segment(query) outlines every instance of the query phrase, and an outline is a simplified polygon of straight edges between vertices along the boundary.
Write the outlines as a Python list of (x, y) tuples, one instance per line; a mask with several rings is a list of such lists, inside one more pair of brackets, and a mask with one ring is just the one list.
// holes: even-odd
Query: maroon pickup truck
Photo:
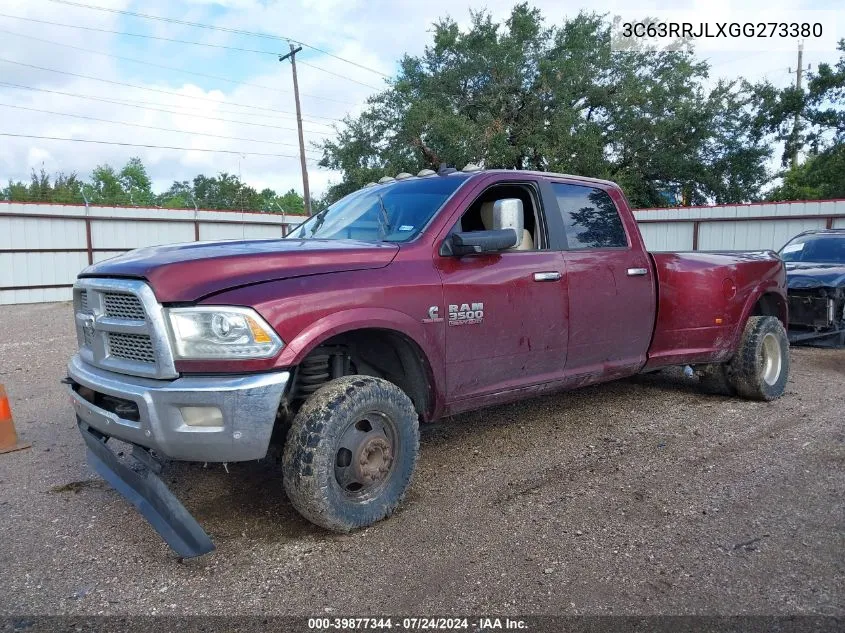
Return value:
[[(385, 178), (353, 193), (303, 223), (284, 239), (183, 244), (141, 249), (89, 267), (80, 274), (74, 290), (74, 311), (80, 349), (68, 366), (68, 383), (91, 465), (137, 507), (180, 556), (195, 556), (214, 549), (210, 539), (158, 477), (162, 459), (223, 463), (264, 458), (271, 443), (283, 443), (283, 484), (293, 505), (311, 521), (332, 530), (349, 531), (391, 515), (409, 485), (419, 449), (418, 424), (465, 411), (679, 365), (694, 367), (703, 380), (747, 399), (770, 400), (783, 394), (789, 369), (784, 265), (775, 253), (648, 253), (622, 190), (612, 182), (548, 173), (443, 169)], [(131, 468), (105, 445), (111, 437), (129, 443), (139, 464)]]

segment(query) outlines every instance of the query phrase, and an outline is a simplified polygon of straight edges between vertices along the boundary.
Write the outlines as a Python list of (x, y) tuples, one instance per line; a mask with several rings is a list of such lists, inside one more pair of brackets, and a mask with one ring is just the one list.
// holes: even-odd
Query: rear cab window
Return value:
[(563, 222), (568, 249), (574, 250), (618, 248), (627, 248), (629, 244), (623, 224), (617, 208), (609, 194), (600, 188), (566, 183), (552, 182), (551, 187), (557, 202)]

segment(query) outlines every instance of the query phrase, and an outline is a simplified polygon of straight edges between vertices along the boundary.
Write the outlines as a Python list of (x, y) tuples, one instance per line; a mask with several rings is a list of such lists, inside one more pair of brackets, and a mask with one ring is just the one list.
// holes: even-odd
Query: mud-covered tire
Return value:
[(774, 316), (757, 316), (748, 318), (737, 352), (727, 367), (730, 384), (739, 396), (747, 399), (769, 401), (780, 397), (784, 393), (789, 375), (790, 362), (788, 337), (782, 323)]
[[(409, 485), (419, 452), (418, 416), (409, 397), (394, 384), (376, 377), (356, 375), (343, 377), (327, 383), (307, 399), (293, 420), (285, 445), (283, 456), (284, 487), (290, 500), (299, 513), (312, 522), (333, 531), (346, 532), (372, 524), (392, 514), (400, 503)], [(386, 463), (385, 454), (391, 455), (390, 465), (385, 473), (375, 475), (383, 478), (367, 486), (361, 494), (342, 487), (337, 469), (342, 450), (362, 428), (362, 420), (371, 427), (380, 426), (387, 441), (375, 436), (370, 440), (359, 440), (362, 454), (370, 455), (373, 442), (381, 442), (375, 450), (380, 451), (381, 464)]]

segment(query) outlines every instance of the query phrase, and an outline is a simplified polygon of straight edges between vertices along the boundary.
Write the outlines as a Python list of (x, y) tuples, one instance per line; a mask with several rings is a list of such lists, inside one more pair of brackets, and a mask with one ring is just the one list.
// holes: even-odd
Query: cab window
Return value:
[(628, 246), (626, 234), (616, 206), (608, 193), (601, 189), (585, 186), (560, 183), (553, 183), (552, 186), (563, 220), (569, 250), (613, 248), (623, 248)]

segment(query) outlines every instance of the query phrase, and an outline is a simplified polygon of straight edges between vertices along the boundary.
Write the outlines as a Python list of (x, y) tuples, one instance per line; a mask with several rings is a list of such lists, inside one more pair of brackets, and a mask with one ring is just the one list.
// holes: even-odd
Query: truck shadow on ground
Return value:
[[(476, 442), (484, 430), (524, 423), (524, 418), (532, 418), (531, 427), (539, 433), (552, 417), (560, 423), (574, 430), (583, 424), (584, 419), (601, 418), (609, 405), (618, 405), (624, 409), (629, 406), (636, 407), (643, 397), (643, 390), (660, 394), (686, 394), (693, 400), (700, 402), (727, 403), (732, 399), (722, 394), (707, 392), (697, 379), (684, 376), (682, 371), (673, 368), (620, 380), (536, 397), (513, 403), (488, 408), (445, 418), (432, 424), (421, 425), (421, 450), (440, 449), (459, 441)], [(615, 425), (610, 419), (604, 421), (606, 427)], [(537, 421), (538, 413), (544, 421)]]
[(227, 540), (244, 538), (268, 542), (281, 542), (297, 540), (310, 536), (332, 534), (305, 520), (290, 503), (284, 491), (281, 465), (271, 458), (258, 461), (228, 464), (228, 471), (220, 464), (209, 464), (170, 462), (164, 467), (164, 481), (218, 544)]

